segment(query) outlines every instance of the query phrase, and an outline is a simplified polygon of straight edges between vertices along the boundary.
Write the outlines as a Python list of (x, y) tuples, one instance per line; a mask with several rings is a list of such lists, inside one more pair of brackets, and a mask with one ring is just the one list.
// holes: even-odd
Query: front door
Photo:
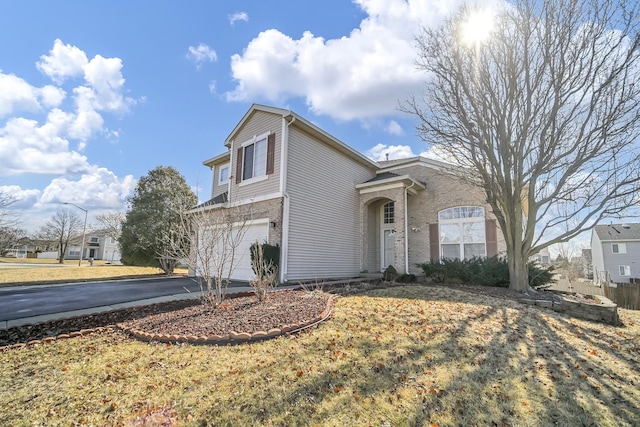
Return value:
[(381, 270), (384, 271), (389, 265), (393, 265), (395, 262), (395, 231), (392, 229), (383, 229), (382, 244), (382, 261)]

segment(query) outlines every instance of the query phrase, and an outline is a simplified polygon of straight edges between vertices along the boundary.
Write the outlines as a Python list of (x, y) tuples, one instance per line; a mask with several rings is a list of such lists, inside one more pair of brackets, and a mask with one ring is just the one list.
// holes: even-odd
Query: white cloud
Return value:
[(101, 167), (94, 168), (88, 173), (84, 174), (76, 181), (65, 178), (56, 178), (45, 188), (39, 200), (39, 204), (44, 204), (70, 202), (80, 205), (86, 208), (100, 208), (121, 209), (127, 199), (134, 191), (137, 181), (131, 174), (120, 179), (110, 170)]
[[(61, 175), (87, 172), (91, 167), (86, 156), (81, 154), (89, 139), (101, 133), (112, 138), (114, 134), (106, 128), (102, 112), (115, 113), (125, 113), (137, 101), (125, 96), (122, 62), (119, 58), (107, 58), (97, 55), (89, 62), (85, 53), (77, 47), (63, 44), (58, 38), (48, 56), (44, 54), (36, 65), (59, 85), (67, 77), (84, 77), (84, 84), (72, 88), (73, 96), (72, 111), (64, 111), (62, 104), (67, 94), (60, 86), (51, 85), (37, 88), (17, 76), (0, 73), (0, 115), (10, 115), (4, 124), (0, 121), (0, 175), (10, 175), (31, 173)], [(46, 119), (35, 119), (18, 113), (46, 113)], [(76, 150), (69, 148), (73, 142)]]
[(122, 75), (122, 62), (120, 58), (105, 58), (100, 55), (96, 55), (90, 62), (83, 67), (84, 77), (93, 92), (91, 99), (93, 102), (92, 106), (97, 110), (113, 112), (126, 112), (130, 106), (136, 102), (131, 98), (127, 98), (123, 94), (125, 80)]
[(23, 189), (19, 186), (15, 185), (11, 185), (7, 186), (0, 186), (0, 193), (6, 194), (10, 197), (15, 201), (11, 206), (12, 209), (19, 209), (28, 207), (35, 203), (39, 197), (41, 193), (41, 191), (37, 189)]
[(24, 80), (12, 74), (4, 74), (0, 69), (0, 117), (12, 114), (21, 111), (35, 112), (40, 110), (43, 106), (49, 108), (58, 106), (65, 97), (65, 92), (61, 89), (54, 86), (48, 85), (41, 88), (34, 87)]
[(89, 166), (87, 158), (74, 151), (69, 150), (69, 141), (63, 137), (71, 121), (71, 116), (59, 110), (53, 110), (49, 115), (45, 124), (41, 126), (34, 120), (19, 118), (10, 119), (3, 128), (0, 128), (0, 175), (7, 175), (31, 173), (42, 174), (63, 174), (67, 172), (77, 173), (86, 170)]
[(66, 78), (73, 77), (80, 77), (83, 73), (83, 68), (88, 62), (85, 52), (75, 46), (70, 45), (66, 45), (59, 39), (55, 39), (53, 48), (49, 51), (50, 55), (42, 55), (41, 60), (36, 65), (39, 70), (48, 76), (56, 83), (62, 83)]
[(217, 55), (215, 51), (210, 47), (204, 43), (200, 43), (197, 47), (189, 46), (188, 51), (187, 58), (195, 62), (199, 66), (205, 62), (213, 62), (217, 60)]
[(402, 136), (405, 134), (403, 129), (402, 128), (395, 120), (391, 120), (388, 124), (385, 129), (386, 132), (392, 135), (398, 136)]
[(231, 15), (229, 15), (229, 21), (232, 26), (238, 21), (242, 21), (247, 22), (249, 21), (249, 17), (247, 13), (245, 12), (238, 12)]
[(366, 156), (370, 158), (375, 161), (380, 161), (387, 160), (387, 154), (388, 156), (388, 160), (393, 160), (412, 157), (416, 157), (412, 150), (410, 146), (404, 145), (387, 145), (380, 143), (365, 152)]
[(422, 86), (424, 75), (417, 72), (414, 64), (416, 59), (415, 38), (422, 25), (434, 25), (442, 21), (443, 17), (460, 4), (461, 0), (449, 2), (438, 0), (407, 1), (403, 0), (357, 0), (356, 3), (369, 15), (347, 37), (327, 40), (306, 31), (301, 38), (296, 40), (274, 29), (262, 32), (247, 45), (243, 52), (232, 57), (232, 74), (237, 83), (235, 89), (227, 94), (227, 100), (251, 100), (265, 98), (272, 102), (282, 103), (289, 97), (303, 97), (314, 113), (329, 115), (340, 120), (363, 119), (398, 114), (397, 105), (407, 94), (418, 91)]

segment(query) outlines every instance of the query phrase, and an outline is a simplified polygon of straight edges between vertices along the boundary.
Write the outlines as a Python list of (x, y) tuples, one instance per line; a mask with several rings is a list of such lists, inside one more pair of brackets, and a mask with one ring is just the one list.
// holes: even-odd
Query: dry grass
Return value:
[(332, 319), (315, 330), (296, 336), (248, 345), (217, 347), (184, 345), (172, 346), (137, 342), (115, 331), (0, 353), (0, 425), (290, 425), (491, 426), (589, 425), (608, 426), (640, 425), (640, 313), (620, 309), (624, 327), (614, 327), (578, 320), (517, 303), (445, 288), (411, 286), (385, 289), (339, 299)]
[[(114, 279), (128, 277), (158, 275), (163, 274), (161, 269), (150, 267), (137, 267), (117, 265), (110, 265), (103, 261), (95, 261), (93, 266), (89, 266), (88, 261), (83, 261), (83, 266), (78, 266), (78, 260), (66, 260), (63, 266), (59, 264), (54, 259), (28, 259), (0, 258), (0, 263), (38, 264), (47, 265), (30, 268), (20, 267), (0, 267), (0, 287), (21, 284), (31, 285), (70, 282), (77, 282), (95, 280)], [(174, 273), (185, 274), (187, 269), (177, 269)]]

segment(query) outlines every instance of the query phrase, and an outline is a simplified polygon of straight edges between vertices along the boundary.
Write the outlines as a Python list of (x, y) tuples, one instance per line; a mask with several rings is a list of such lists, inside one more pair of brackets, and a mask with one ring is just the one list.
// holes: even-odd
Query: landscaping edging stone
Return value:
[[(166, 343), (183, 343), (209, 345), (230, 345), (261, 341), (278, 337), (284, 335), (294, 334), (316, 326), (330, 318), (333, 313), (335, 297), (333, 294), (328, 298), (326, 308), (317, 316), (306, 322), (286, 325), (281, 328), (273, 328), (266, 331), (244, 332), (231, 331), (227, 334), (222, 335), (214, 334), (206, 336), (167, 334), (150, 333), (139, 329), (129, 327), (124, 323), (117, 324), (116, 327), (131, 336), (141, 341), (150, 342), (152, 341)], [(227, 295), (227, 298), (235, 298), (254, 295), (251, 291), (249, 292), (243, 292)]]
[(566, 297), (563, 295), (576, 295), (571, 293), (555, 292), (561, 300), (544, 300), (522, 299), (521, 303), (539, 306), (551, 309), (557, 312), (566, 314), (570, 316), (586, 320), (599, 322), (617, 326), (621, 325), (617, 310), (617, 305), (607, 298), (603, 296), (596, 295), (591, 296), (599, 301), (599, 303), (592, 303), (575, 300)]

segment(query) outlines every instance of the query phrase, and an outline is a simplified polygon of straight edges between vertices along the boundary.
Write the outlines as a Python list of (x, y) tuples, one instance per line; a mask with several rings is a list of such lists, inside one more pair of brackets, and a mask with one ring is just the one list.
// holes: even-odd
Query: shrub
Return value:
[(398, 272), (397, 271), (393, 266), (394, 265), (389, 265), (385, 271), (383, 273), (383, 278), (382, 276), (383, 281), (393, 282), (398, 276)]
[(437, 283), (442, 283), (447, 278), (446, 274), (446, 270), (445, 265), (439, 262), (435, 262), (431, 261), (432, 262), (420, 264), (418, 265), (423, 271), (426, 277), (430, 278), (433, 281)]
[(395, 280), (396, 282), (401, 283), (414, 283), (416, 282), (416, 278), (415, 274), (403, 274), (398, 276)]
[[(468, 260), (446, 259), (439, 262), (430, 262), (417, 265), (424, 271), (426, 277), (430, 278), (437, 283), (441, 283), (447, 280), (455, 280), (464, 283), (486, 286), (509, 287), (509, 274), (507, 261), (505, 258), (495, 257), (487, 258), (475, 257)], [(531, 287), (538, 288), (554, 282), (553, 277), (552, 268), (545, 268), (535, 263), (529, 263), (529, 283)]]
[(252, 269), (256, 276), (250, 283), (259, 301), (266, 300), (269, 290), (277, 286), (278, 282), (279, 250), (279, 245), (271, 245), (267, 243), (260, 243), (256, 242), (251, 245), (250, 250)]

